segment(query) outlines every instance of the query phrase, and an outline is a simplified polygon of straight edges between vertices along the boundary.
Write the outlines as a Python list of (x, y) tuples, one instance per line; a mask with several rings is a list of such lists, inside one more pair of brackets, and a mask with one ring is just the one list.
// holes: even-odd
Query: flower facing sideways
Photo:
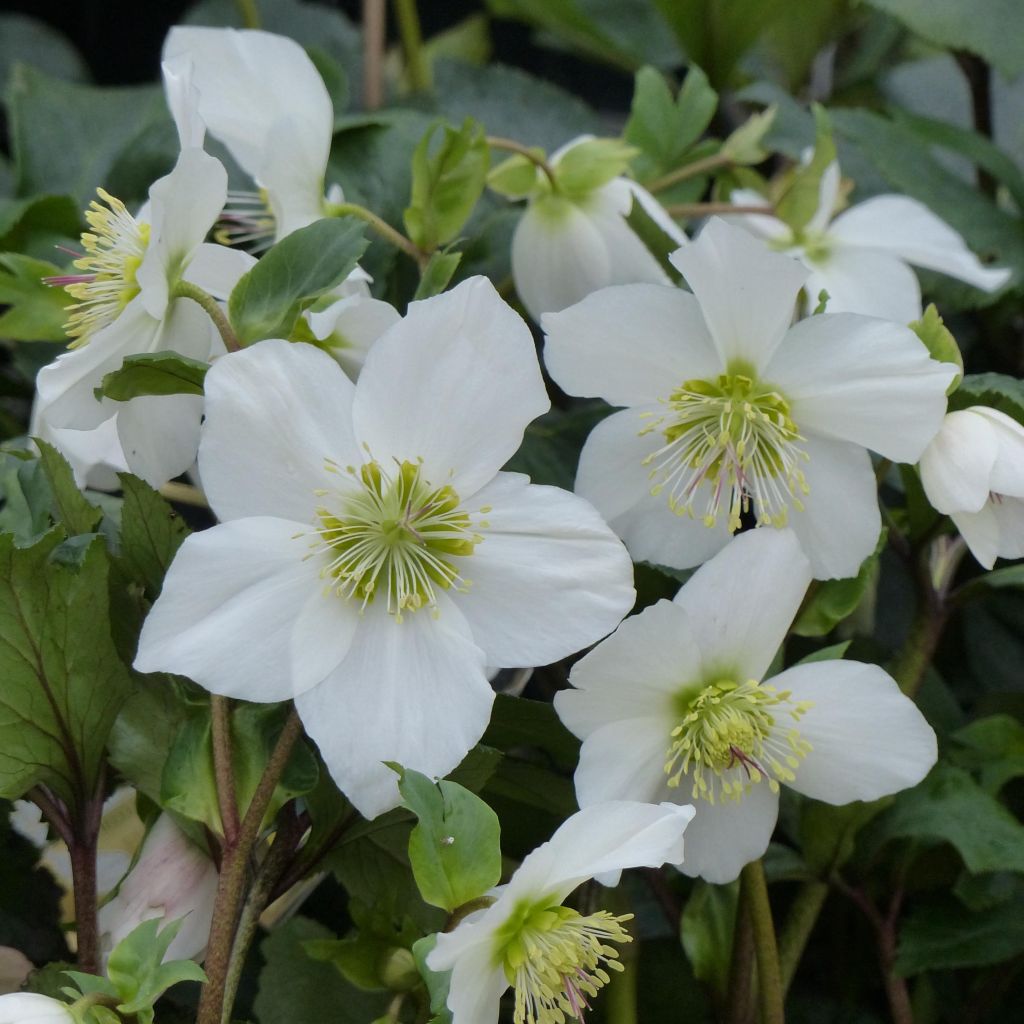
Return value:
[(220, 525), (187, 538), (143, 627), (136, 668), (183, 673), (215, 693), (259, 702), (291, 698), (341, 790), (369, 817), (399, 804), (396, 776), (381, 762), (392, 760), (433, 776), (453, 769), (486, 728), (493, 698), (484, 668), (545, 665), (595, 641), (614, 628), (633, 603), (632, 566), (621, 544), (588, 503), (557, 488), (531, 485), (526, 476), (498, 471), (520, 445), (524, 428), (549, 407), (530, 332), (484, 278), (472, 278), (446, 294), (410, 305), (408, 314), (373, 346), (356, 386), (325, 353), (306, 345), (270, 340), (218, 359), (206, 378), (206, 416), (199, 451), (200, 474)]
[(601, 422), (590, 435), (581, 454), (575, 490), (593, 503), (625, 542), (633, 557), (679, 568), (696, 566), (721, 549), (748, 514), (763, 526), (793, 528), (819, 579), (852, 576), (876, 545), (881, 523), (869, 448), (897, 462), (915, 462), (940, 425), (954, 368), (931, 359), (923, 343), (906, 327), (854, 314), (818, 315), (790, 326), (796, 298), (809, 273), (795, 259), (771, 253), (745, 232), (715, 218), (695, 242), (671, 256), (693, 290), (638, 284), (605, 289), (563, 312), (544, 316), (546, 364), (557, 383), (570, 394), (601, 398), (624, 409)]
[(949, 515), (977, 560), (986, 568), (991, 569), (997, 557), (1016, 558), (1024, 556), (1024, 430), (1019, 423), (997, 410), (980, 405), (947, 414), (940, 430), (920, 459), (921, 482), (929, 500), (936, 510)]
[(590, 877), (616, 881), (621, 870), (633, 867), (658, 867), (683, 860), (683, 833), (693, 815), (693, 808), (669, 803), (659, 806), (619, 801), (584, 809), (567, 820), (548, 841), (528, 855), (507, 884), (492, 891), (490, 905), (467, 916), (452, 932), (439, 934), (435, 948), (428, 954), (427, 965), (432, 971), (452, 971), (448, 1002), (454, 1024), (497, 1024), (501, 995), (511, 986), (515, 992), (514, 1024), (563, 1024), (567, 1020), (582, 1021), (590, 1000), (610, 979), (609, 970), (622, 971), (614, 944), (632, 941), (624, 925), (630, 916), (615, 916), (605, 911), (584, 915), (562, 905), (571, 892)]
[(811, 581), (810, 567), (791, 531), (761, 530), (744, 533), (695, 573), (672, 602), (663, 600), (622, 623), (618, 630), (575, 665), (569, 679), (574, 688), (555, 695), (558, 716), (583, 742), (575, 783), (580, 806), (589, 807), (609, 800), (694, 801), (697, 811), (687, 834), (687, 855), (680, 870), (714, 883), (728, 882), (766, 850), (777, 818), (780, 783), (804, 795), (833, 804), (876, 799), (918, 783), (936, 761), (936, 740), (932, 728), (886, 672), (874, 665), (834, 660), (799, 665), (763, 680)]

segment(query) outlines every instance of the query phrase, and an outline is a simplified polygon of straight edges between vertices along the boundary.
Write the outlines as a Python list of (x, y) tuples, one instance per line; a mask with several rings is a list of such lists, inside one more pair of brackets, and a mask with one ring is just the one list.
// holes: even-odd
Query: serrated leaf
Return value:
[(406, 807), (417, 815), (418, 821), (409, 836), (409, 858), (420, 893), (426, 902), (450, 912), (479, 897), (499, 882), (501, 871), (500, 825), (496, 814), (485, 802), (458, 784), (443, 780), (436, 784), (420, 773), (393, 766), (400, 774), (399, 789)]
[(777, 108), (773, 105), (760, 112), (751, 115), (745, 123), (733, 131), (722, 144), (720, 152), (734, 163), (742, 165), (759, 163), (769, 155), (763, 145), (765, 137), (773, 126)]
[(11, 535), (0, 536), (0, 676), (5, 681), (0, 696), (0, 797), (18, 798), (31, 786), (44, 782), (71, 806), (94, 793), (102, 767), (104, 746), (117, 712), (132, 688), (128, 671), (119, 659), (111, 639), (107, 595), (108, 564), (105, 543), (98, 537), (90, 540), (78, 565), (63, 564), (53, 557), (65, 534), (56, 528), (31, 547), (18, 550)]
[(325, 218), (293, 232), (275, 245), (238, 281), (229, 299), (229, 315), (231, 323), (241, 341), (246, 344), (269, 338), (289, 338), (299, 314), (319, 296), (337, 285), (351, 273), (367, 245), (361, 223), (348, 219)]
[(138, 396), (183, 394), (194, 395), (203, 395), (203, 383), (210, 364), (206, 362), (189, 358), (172, 351), (163, 351), (125, 356), (120, 368), (106, 374), (96, 392), (98, 398), (104, 396), (119, 401), (127, 401)]
[(954, 337), (946, 326), (935, 305), (931, 302), (925, 310), (922, 318), (909, 324), (910, 329), (916, 334), (925, 345), (934, 360), (951, 363), (958, 368), (958, 373), (947, 389), (947, 395), (952, 394), (957, 388), (963, 376), (964, 366), (962, 355)]
[(960, 410), (976, 405), (990, 406), (1002, 412), (1018, 422), (1024, 424), (1024, 381), (1008, 375), (990, 372), (977, 374), (967, 374), (949, 400), (949, 411)]
[(63, 526), (69, 536), (92, 533), (96, 530), (103, 515), (102, 510), (91, 504), (84, 496), (75, 482), (73, 473), (67, 461), (53, 446), (42, 440), (37, 439), (36, 443), (40, 451), (39, 464), (52, 492), (54, 519)]
[(952, 738), (956, 746), (951, 752), (951, 757), (961, 766), (980, 773), (980, 783), (989, 793), (997, 794), (1008, 781), (1024, 776), (1024, 724), (1007, 715), (1000, 714), (986, 717), (971, 723), (953, 734)]
[(178, 514), (156, 491), (143, 481), (127, 472), (119, 475), (123, 494), (121, 517), (121, 556), (125, 565), (134, 578), (143, 584), (150, 600), (155, 600), (159, 594), (165, 574), (176, 552), (190, 532), (188, 526)]

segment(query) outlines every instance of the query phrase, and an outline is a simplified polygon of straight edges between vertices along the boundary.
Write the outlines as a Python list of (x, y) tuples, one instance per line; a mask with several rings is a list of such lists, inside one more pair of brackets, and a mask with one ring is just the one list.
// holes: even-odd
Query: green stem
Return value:
[(242, 18), (243, 26), (248, 29), (260, 29), (262, 24), (256, 0), (236, 0), (236, 4)]
[(73, 884), (77, 946), (77, 964), (84, 973), (98, 974), (100, 967), (97, 878), (97, 835), (77, 837), (69, 849)]
[(231, 845), (236, 842), (240, 823), (238, 813), (232, 752), (231, 719), (231, 706), (228, 698), (213, 694), (210, 699), (214, 769), (217, 794), (225, 845)]
[(747, 901), (753, 929), (755, 953), (758, 973), (758, 987), (761, 1011), (761, 1024), (784, 1024), (783, 994), (777, 945), (766, 881), (762, 862), (758, 859), (746, 865), (741, 872), (741, 887), (747, 890)]
[(344, 202), (330, 205), (331, 216), (353, 216), (364, 221), (383, 238), (414, 260), (421, 271), (425, 268), (430, 259), (429, 255), (373, 212), (355, 203)]
[(792, 982), (796, 970), (827, 897), (829, 888), (826, 883), (816, 880), (805, 882), (792, 905), (784, 926), (779, 937), (779, 956), (782, 994), (784, 998)]
[(229, 352), (239, 351), (242, 346), (229, 321), (215, 298), (211, 295), (193, 283), (182, 280), (176, 284), (172, 296), (188, 298), (200, 305), (212, 320)]
[(749, 888), (741, 885), (735, 920), (727, 992), (727, 1001), (723, 1018), (726, 1024), (748, 1024), (752, 1016), (752, 999), (754, 976), (754, 940), (752, 923), (748, 909), (749, 899)]
[(113, 1009), (120, 1003), (119, 999), (106, 993), (97, 991), (86, 994), (69, 1005), (68, 1009), (77, 1021), (91, 1008), (97, 1006), (103, 1006)]
[(609, 987), (606, 999), (607, 1017), (609, 1024), (638, 1024), (638, 965), (638, 944), (634, 942), (622, 947), (621, 958), (624, 970), (617, 975)]
[(386, 0), (363, 0), (362, 10), (363, 58), (363, 97), (365, 109), (377, 110), (383, 103), (383, 67), (386, 31)]
[(700, 175), (720, 167), (729, 165), (733, 163), (731, 158), (719, 152), (679, 168), (653, 181), (646, 186), (651, 193), (656, 193), (664, 190), (678, 183)]
[(431, 66), (424, 48), (416, 0), (395, 0), (395, 6), (401, 40), (411, 89), (415, 92), (429, 91), (432, 86)]
[(554, 169), (547, 161), (543, 155), (515, 140), (498, 136), (487, 136), (485, 140), (490, 148), (509, 152), (519, 155), (527, 159), (542, 171), (548, 179), (553, 191), (557, 191), (557, 184)]

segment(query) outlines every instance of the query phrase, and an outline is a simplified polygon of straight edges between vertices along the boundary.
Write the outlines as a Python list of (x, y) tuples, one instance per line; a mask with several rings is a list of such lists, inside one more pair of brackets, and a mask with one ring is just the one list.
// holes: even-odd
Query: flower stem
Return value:
[(611, 1024), (638, 1024), (639, 1019), (638, 1010), (638, 949), (636, 943), (630, 943), (621, 949), (621, 959), (624, 969), (609, 987), (606, 999), (607, 1021)]
[(344, 202), (330, 205), (330, 213), (334, 216), (354, 216), (364, 221), (383, 238), (408, 255), (415, 261), (421, 271), (427, 266), (430, 256), (402, 234), (373, 212), (355, 203)]
[(228, 698), (214, 694), (210, 698), (214, 768), (217, 794), (225, 845), (231, 845), (236, 842), (240, 823), (238, 813), (232, 752), (231, 721), (231, 706)]
[(762, 861), (758, 859), (746, 865), (741, 872), (741, 889), (746, 890), (747, 904), (753, 929), (754, 945), (758, 974), (758, 988), (761, 1011), (761, 1024), (784, 1024), (783, 996), (778, 951), (766, 881)]
[(424, 48), (416, 0), (395, 0), (395, 8), (410, 86), (414, 92), (430, 91), (432, 84), (431, 67)]
[(188, 298), (199, 304), (210, 317), (218, 331), (228, 351), (232, 352), (239, 351), (242, 346), (229, 321), (215, 298), (192, 282), (181, 280), (176, 285), (173, 292), (173, 297), (181, 297)]
[(752, 923), (748, 910), (749, 890), (741, 885), (735, 920), (727, 992), (727, 1002), (723, 1019), (726, 1024), (748, 1024), (752, 1016), (752, 1000), (754, 973), (754, 941)]
[(377, 110), (383, 104), (383, 64), (386, 30), (386, 0), (363, 0), (362, 9), (363, 53), (363, 95), (364, 107), (368, 110)]
[(787, 918), (779, 937), (779, 956), (782, 993), (784, 997), (791, 984), (802, 955), (828, 895), (829, 889), (827, 883), (817, 880), (810, 880), (802, 886), (791, 907)]
[(511, 152), (524, 157), (541, 170), (547, 177), (552, 189), (557, 190), (557, 185), (554, 171), (552, 167), (544, 157), (525, 145), (512, 139), (496, 136), (486, 136), (486, 142), (490, 148)]
[(243, 27), (249, 29), (259, 29), (261, 26), (261, 19), (257, 4), (257, 0), (236, 0), (236, 5), (240, 13), (243, 23)]
[(170, 481), (159, 488), (160, 495), (169, 501), (201, 508), (209, 508), (209, 504), (203, 492), (195, 486), (175, 481)]
[(226, 1015), (230, 1019), (231, 1007), (228, 1002), (228, 976), (239, 918), (247, 893), (249, 864), (267, 808), (301, 731), (301, 722), (293, 708), (278, 740), (239, 827), (234, 843), (224, 843), (205, 967), (208, 979), (203, 988), (198, 1009), (196, 1024), (220, 1024)]
[(97, 974), (100, 968), (97, 878), (97, 830), (93, 834), (76, 837), (69, 849), (73, 884), (77, 943), (77, 963), (83, 972)]
[(664, 190), (680, 182), (732, 163), (731, 158), (719, 152), (676, 169), (653, 181), (646, 186), (651, 193), (656, 193)]
[(665, 207), (667, 213), (673, 217), (684, 218), (706, 216), (719, 213), (756, 214), (774, 216), (775, 212), (774, 207), (769, 205), (738, 205), (725, 202), (707, 202), (708, 203), (673, 204)]

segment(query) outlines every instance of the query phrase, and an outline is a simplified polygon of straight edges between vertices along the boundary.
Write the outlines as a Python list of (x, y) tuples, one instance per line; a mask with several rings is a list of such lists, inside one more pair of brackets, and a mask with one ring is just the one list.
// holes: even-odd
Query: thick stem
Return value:
[(241, 15), (244, 27), (248, 29), (260, 29), (262, 23), (257, 4), (257, 0), (236, 0), (237, 7)]
[(726, 1024), (748, 1024), (753, 1015), (754, 947), (753, 927), (748, 910), (747, 888), (741, 885), (734, 927), (727, 994), (727, 1002), (723, 1019)]
[(651, 193), (662, 191), (678, 183), (733, 163), (731, 158), (719, 152), (679, 168), (653, 181), (646, 186)]
[(377, 110), (383, 104), (383, 65), (386, 30), (386, 0), (363, 0), (362, 11), (363, 49), (363, 97), (365, 109)]
[(825, 882), (814, 880), (804, 883), (794, 901), (779, 937), (779, 954), (781, 981), (783, 998), (788, 991), (813, 929), (817, 921), (828, 894), (829, 888)]
[(515, 140), (497, 136), (486, 136), (486, 142), (491, 148), (509, 152), (522, 156), (531, 162), (545, 174), (553, 190), (558, 190), (554, 170), (544, 157), (527, 146)]
[(96, 868), (97, 852), (96, 835), (90, 837), (78, 837), (69, 848), (74, 895), (77, 944), (77, 964), (84, 973), (99, 974), (100, 965), (97, 878)]
[(421, 272), (429, 261), (430, 256), (381, 218), (366, 208), (354, 203), (345, 202), (331, 205), (330, 211), (333, 216), (353, 216), (364, 221), (383, 238), (415, 260)]
[(747, 891), (747, 904), (753, 929), (755, 953), (758, 973), (758, 988), (761, 1011), (761, 1024), (784, 1024), (783, 996), (778, 952), (774, 927), (763, 866), (760, 860), (755, 860), (744, 867), (741, 874), (741, 887)]
[[(990, 140), (993, 136), (991, 69), (984, 59), (968, 51), (957, 51), (955, 55), (957, 62), (967, 81), (971, 97), (974, 130)], [(996, 179), (985, 169), (979, 166), (976, 170), (976, 178), (979, 189), (989, 197), (995, 198), (998, 186)]]
[(907, 696), (913, 698), (919, 690), (932, 659), (948, 617), (948, 609), (936, 607), (929, 600), (920, 604), (915, 614), (908, 637), (891, 671), (893, 677)]
[(394, 0), (399, 30), (409, 81), (412, 91), (417, 92), (429, 91), (432, 85), (431, 67), (424, 48), (416, 0)]
[(182, 297), (191, 299), (201, 306), (210, 317), (218, 331), (228, 351), (233, 352), (241, 350), (242, 346), (229, 321), (215, 298), (204, 290), (190, 282), (182, 280), (177, 283), (173, 293), (174, 297)]
[(225, 846), (233, 845), (237, 840), (240, 823), (238, 813), (232, 752), (231, 719), (231, 708), (229, 698), (217, 695), (211, 695), (210, 705), (211, 711), (213, 755), (216, 787)]
[(774, 207), (767, 205), (738, 205), (725, 202), (706, 202), (708, 203), (672, 204), (665, 207), (667, 213), (673, 217), (685, 218), (707, 216), (720, 213), (755, 214), (774, 216), (775, 212)]
[(176, 481), (170, 481), (159, 488), (159, 494), (169, 501), (201, 508), (209, 508), (209, 504), (203, 492), (195, 486)]

